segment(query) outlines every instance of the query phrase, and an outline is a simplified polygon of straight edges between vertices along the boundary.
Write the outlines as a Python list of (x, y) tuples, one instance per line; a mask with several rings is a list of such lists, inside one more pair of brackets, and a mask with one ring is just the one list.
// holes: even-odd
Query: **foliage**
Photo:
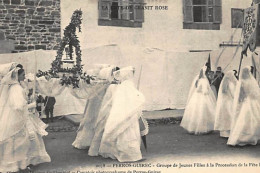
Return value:
[[(50, 70), (48, 72), (44, 72), (40, 71), (38, 72), (37, 76), (44, 76), (49, 75), (53, 78), (57, 78), (58, 77), (58, 73), (63, 72), (70, 73), (69, 77), (63, 76), (61, 79), (61, 84), (64, 85), (73, 85), (73, 88), (78, 87), (79, 79), (83, 78), (82, 73), (83, 65), (81, 65), (81, 55), (82, 57), (80, 46), (80, 42), (76, 34), (77, 27), (80, 33), (81, 31), (82, 15), (82, 11), (80, 10), (75, 10), (71, 18), (71, 21), (69, 25), (65, 28), (64, 32), (64, 36), (60, 43), (60, 44), (59, 48), (57, 52), (56, 59), (52, 62), (51, 66), (52, 66)], [(75, 48), (76, 60), (76, 64), (71, 68), (62, 68), (62, 58), (64, 50), (66, 46), (68, 46), (69, 56), (69, 57), (72, 61), (73, 57), (73, 47)]]

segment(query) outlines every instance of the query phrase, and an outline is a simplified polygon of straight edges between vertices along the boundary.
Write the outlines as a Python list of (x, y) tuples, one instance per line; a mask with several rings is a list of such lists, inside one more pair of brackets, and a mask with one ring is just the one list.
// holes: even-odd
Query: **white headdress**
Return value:
[(188, 97), (187, 102), (188, 103), (192, 94), (193, 94), (196, 89), (198, 85), (198, 80), (204, 78), (206, 78), (206, 74), (207, 66), (203, 66), (200, 71), (198, 75), (197, 74), (193, 81), (191, 86), (190, 89)]
[(17, 63), (13, 62), (5, 64), (0, 64), (0, 75), (4, 76), (5, 75), (10, 71), (14, 69), (16, 67)]
[(135, 69), (134, 67), (130, 66), (126, 67), (125, 67), (119, 70), (114, 72), (113, 74), (115, 79), (120, 81), (123, 82), (125, 80), (132, 79), (134, 77)]
[(3, 77), (1, 81), (1, 85), (10, 85), (14, 83), (17, 83), (18, 81), (18, 71), (20, 68), (18, 67), (16, 67), (10, 71)]
[[(225, 94), (226, 92), (227, 94), (228, 90), (229, 85), (234, 84), (232, 85), (236, 86), (237, 80), (234, 74), (234, 71), (228, 71), (225, 75), (220, 85), (220, 92)], [(235, 91), (235, 88), (234, 89)]]
[(113, 70), (115, 67), (116, 66), (112, 66), (108, 67), (101, 69), (98, 76), (99, 76), (99, 78), (103, 79), (112, 80), (113, 76), (112, 78), (113, 74)]

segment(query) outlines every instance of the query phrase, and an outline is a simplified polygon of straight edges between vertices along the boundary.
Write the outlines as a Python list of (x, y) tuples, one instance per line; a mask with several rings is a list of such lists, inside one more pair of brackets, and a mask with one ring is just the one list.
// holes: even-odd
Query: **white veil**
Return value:
[(5, 64), (0, 64), (0, 80), (10, 71), (14, 69), (16, 67), (17, 63), (13, 62)]
[(233, 71), (228, 71), (225, 75), (220, 85), (219, 90), (217, 105), (217, 115), (219, 110), (220, 112), (220, 106), (224, 104), (226, 99), (234, 100), (234, 96), (237, 83), (238, 82), (235, 76)]
[(9, 89), (11, 85), (18, 83), (18, 72), (19, 68), (15, 68), (10, 71), (2, 78), (0, 88), (0, 108), (2, 108), (2, 105), (6, 103), (7, 98), (7, 94)]
[(113, 71), (115, 67), (116, 66), (111, 65), (110, 67), (102, 68), (100, 71), (98, 76), (100, 77), (98, 78), (105, 79), (111, 81), (113, 80)]
[[(228, 89), (232, 84), (236, 86), (237, 80), (234, 74), (234, 73), (233, 69), (232, 71), (228, 71), (225, 75), (220, 85), (220, 90), (222, 94), (228, 94), (227, 91), (228, 93)], [(231, 86), (232, 89), (235, 86)], [(231, 94), (234, 96), (232, 92)]]
[(121, 82), (125, 81), (126, 80), (132, 80), (134, 78), (135, 68), (131, 66), (127, 66), (129, 67), (125, 67), (117, 71), (113, 72), (113, 75), (115, 79)]
[(225, 75), (220, 85), (219, 90), (218, 96), (216, 109), (215, 124), (215, 130), (226, 131), (226, 130), (230, 130), (233, 116), (233, 106), (235, 90), (238, 82), (234, 74), (234, 71), (228, 71)]
[(193, 81), (188, 95), (187, 103), (187, 105), (193, 93), (195, 92), (198, 85), (199, 80), (203, 78), (207, 78), (205, 72), (206, 74), (207, 67), (205, 66), (203, 66), (200, 71), (198, 75), (197, 74)]
[[(17, 95), (16, 97), (9, 98), (11, 93), (10, 93), (10, 89), (12, 85), (20, 83), (18, 81), (18, 72), (19, 68), (16, 67), (5, 75), (1, 82), (0, 91), (0, 141), (6, 139), (11, 136), (17, 132), (22, 128), (25, 123), (25, 122), (20, 121), (19, 117), (16, 117), (16, 115), (14, 115), (10, 117), (9, 114), (11, 111), (11, 109), (15, 109), (20, 106), (22, 106), (18, 104), (16, 105), (6, 105), (8, 104), (8, 100), (12, 100), (13, 101), (22, 96)], [(14, 95), (17, 93), (12, 93)], [(23, 104), (22, 101), (21, 104)]]
[(249, 99), (257, 99), (259, 102), (260, 93), (260, 89), (257, 82), (251, 73), (251, 69), (250, 67), (246, 67), (244, 68), (243, 68), (239, 78), (238, 84), (237, 84), (234, 96), (233, 114), (234, 116), (232, 121), (232, 125), (231, 127), (233, 128), (235, 121), (236, 123), (237, 117), (242, 107), (242, 103), (246, 100), (245, 99), (251, 98)]
[(133, 78), (134, 74), (134, 68), (130, 66), (130, 67), (123, 68), (113, 73), (116, 79), (121, 81), (121, 83), (118, 87), (115, 93), (113, 100), (113, 105), (111, 109), (110, 114), (107, 120), (103, 137), (108, 139), (113, 140), (126, 129), (132, 124), (131, 122), (139, 119), (142, 113), (142, 105), (144, 104), (145, 100), (143, 94), (136, 89), (133, 82), (130, 80)]

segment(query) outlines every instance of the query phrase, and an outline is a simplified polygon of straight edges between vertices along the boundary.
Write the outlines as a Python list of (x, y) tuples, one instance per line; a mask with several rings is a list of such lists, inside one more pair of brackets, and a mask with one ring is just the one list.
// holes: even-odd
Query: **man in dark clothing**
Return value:
[(53, 122), (53, 114), (54, 106), (56, 102), (55, 97), (50, 97), (46, 96), (45, 99), (45, 113), (47, 118), (47, 122), (49, 122), (49, 117), (50, 119), (49, 115), (50, 117), (51, 115), (51, 122)]
[(211, 70), (210, 64), (208, 62), (204, 65), (207, 67), (206, 72), (207, 75)]
[(216, 88), (218, 94), (219, 88), (219, 87), (224, 76), (224, 72), (223, 74), (222, 69), (221, 67), (217, 67), (217, 70), (214, 76), (214, 79), (213, 84)]
[(42, 109), (42, 103), (46, 102), (45, 101), (43, 97), (41, 96), (43, 95), (38, 95), (36, 101), (36, 109), (38, 112), (40, 117), (41, 115), (42, 111), (41, 113)]

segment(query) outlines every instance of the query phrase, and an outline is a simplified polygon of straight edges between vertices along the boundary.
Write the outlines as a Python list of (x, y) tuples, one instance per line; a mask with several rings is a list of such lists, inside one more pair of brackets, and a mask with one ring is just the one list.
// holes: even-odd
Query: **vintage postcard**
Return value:
[(217, 172), (246, 172), (255, 173), (260, 171), (260, 58), (260, 15), (259, 0), (0, 0), (0, 172), (67, 173), (128, 173)]

